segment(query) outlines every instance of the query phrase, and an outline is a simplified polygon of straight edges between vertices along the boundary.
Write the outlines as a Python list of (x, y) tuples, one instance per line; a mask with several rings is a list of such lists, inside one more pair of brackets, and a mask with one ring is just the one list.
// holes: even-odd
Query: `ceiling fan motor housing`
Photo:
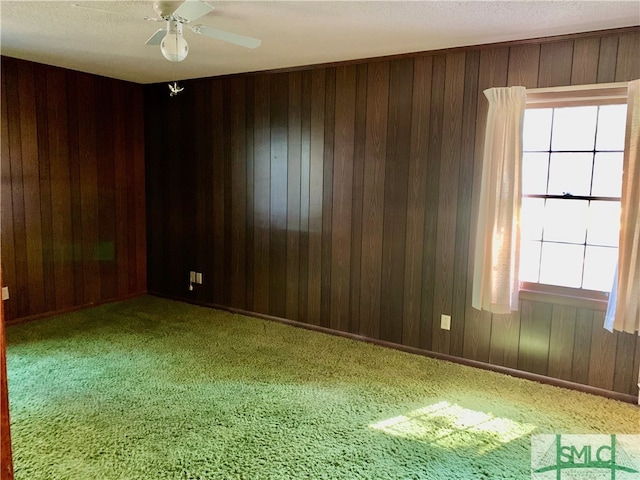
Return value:
[(178, 1), (155, 1), (153, 5), (154, 11), (162, 18), (166, 20), (172, 16), (174, 12), (182, 2)]

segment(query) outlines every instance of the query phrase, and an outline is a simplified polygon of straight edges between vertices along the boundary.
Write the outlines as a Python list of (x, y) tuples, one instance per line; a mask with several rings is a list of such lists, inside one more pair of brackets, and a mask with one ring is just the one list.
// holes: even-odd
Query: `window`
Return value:
[(626, 94), (619, 99), (599, 96), (573, 96), (565, 94), (564, 100), (550, 99), (529, 105), (529, 92), (524, 124), (523, 141), (520, 279), (524, 288), (542, 291), (549, 290), (547, 286), (563, 287), (576, 296), (594, 297), (594, 292), (610, 292), (616, 267), (619, 230), (620, 204), (626, 111)]

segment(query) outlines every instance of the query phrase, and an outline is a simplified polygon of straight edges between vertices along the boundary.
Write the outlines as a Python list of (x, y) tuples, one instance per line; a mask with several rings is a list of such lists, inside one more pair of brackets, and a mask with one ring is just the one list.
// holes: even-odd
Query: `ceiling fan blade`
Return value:
[[(84, 5), (75, 4), (70, 5), (75, 8), (78, 8), (95, 12), (114, 14), (124, 16), (131, 18), (135, 18), (134, 17), (128, 13), (122, 11), (102, 9)], [(144, 20), (151, 21), (159, 22), (159, 21), (163, 22), (165, 20), (147, 16), (141, 17)], [(141, 18), (137, 17), (136, 18)]]
[(172, 16), (177, 19), (184, 20), (184, 23), (196, 20), (214, 10), (214, 7), (200, 0), (185, 0), (175, 11)]
[(107, 13), (121, 15), (129, 16), (129, 15), (120, 11), (114, 10), (101, 9), (99, 8), (84, 5), (76, 4), (72, 4), (71, 6), (75, 8), (78, 8), (92, 11), (97, 12)]
[(165, 29), (159, 29), (144, 43), (147, 45), (160, 45), (162, 41), (162, 40), (167, 34), (167, 30)]
[(251, 49), (259, 47), (261, 44), (261, 40), (221, 30), (203, 25), (195, 25), (190, 28), (196, 33), (203, 35)]

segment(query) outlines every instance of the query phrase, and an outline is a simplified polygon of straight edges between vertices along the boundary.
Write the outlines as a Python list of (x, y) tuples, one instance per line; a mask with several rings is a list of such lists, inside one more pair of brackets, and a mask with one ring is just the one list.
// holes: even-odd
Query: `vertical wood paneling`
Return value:
[(344, 331), (348, 330), (349, 325), (350, 303), (351, 239), (354, 143), (355, 123), (356, 66), (336, 68), (335, 119), (332, 199), (333, 205), (331, 227), (331, 305), (329, 326), (333, 329)]
[(571, 75), (571, 84), (575, 85), (596, 83), (597, 78), (600, 43), (600, 38), (585, 38), (583, 39), (576, 39), (574, 43), (573, 61)]
[(255, 76), (248, 76), (246, 79), (246, 106), (245, 110), (246, 134), (246, 189), (247, 195), (246, 204), (247, 208), (246, 215), (247, 226), (246, 249), (246, 285), (245, 304), (248, 311), (255, 311), (254, 301), (255, 293), (254, 285), (255, 281), (255, 257), (254, 253), (255, 237), (255, 217), (254, 213), (255, 195), (254, 187), (255, 167), (254, 141), (255, 133), (254, 121), (255, 119)]
[(568, 41), (554, 42), (542, 44), (540, 54), (540, 63), (538, 81), (538, 87), (562, 86), (571, 84), (571, 76), (574, 45), (573, 39)]
[[(124, 85), (117, 82), (113, 89), (114, 99), (117, 103), (111, 123), (111, 127), (113, 134), (114, 153), (115, 197), (115, 212), (117, 220), (116, 243), (116, 251), (117, 287), (118, 295), (124, 295), (129, 289), (129, 256), (123, 254), (126, 250), (122, 247), (127, 244), (129, 224), (127, 220), (129, 213), (127, 179), (127, 141), (126, 125), (124, 118), (126, 113), (123, 107), (125, 103), (124, 94)], [(163, 250), (164, 235), (153, 235), (151, 254), (160, 255)], [(160, 229), (163, 221), (159, 208), (151, 213), (151, 217), (154, 227)], [(162, 194), (159, 190), (154, 190), (154, 198), (161, 202)], [(157, 270), (150, 276), (155, 280), (162, 277)]]
[(321, 283), (320, 325), (328, 328), (331, 323), (332, 304), (331, 299), (332, 292), (331, 288), (332, 272), (332, 244), (333, 192), (334, 161), (336, 110), (336, 68), (328, 68), (325, 72), (325, 102), (324, 121), (325, 125), (324, 134), (323, 180), (322, 221), (322, 248)]
[(594, 312), (590, 309), (578, 308), (576, 319), (575, 334), (573, 348), (572, 371), (571, 380), (579, 383), (588, 384), (589, 374), (590, 357), (592, 330), (593, 316)]
[(444, 91), (443, 86), (446, 74), (445, 67), (446, 57), (439, 55), (432, 59), (430, 118), (428, 138), (427, 175), (426, 193), (425, 197), (426, 203), (424, 225), (422, 269), (422, 285), (421, 320), (419, 346), (424, 349), (432, 349), (432, 333), (436, 268), (437, 226), (438, 215), (437, 208), (439, 197), (439, 191), (442, 127), (444, 104)]
[(447, 54), (446, 63), (445, 90), (445, 107), (443, 119), (443, 135), (440, 168), (437, 232), (436, 280), (434, 298), (432, 350), (449, 354), (450, 344), (450, 331), (440, 329), (440, 314), (452, 314), (453, 304), (454, 273), (456, 237), (456, 225), (458, 206), (458, 186), (460, 162), (460, 152), (464, 90), (465, 53)]
[[(132, 118), (137, 119), (131, 121), (131, 125), (125, 131), (126, 151), (131, 153), (126, 156), (126, 188), (127, 192), (126, 199), (129, 213), (126, 218), (127, 224), (127, 246), (126, 251), (128, 258), (129, 271), (127, 276), (128, 280), (128, 291), (134, 291), (138, 275), (137, 272), (136, 238), (139, 227), (139, 222), (143, 220), (138, 218), (137, 213), (136, 200), (140, 194), (135, 190), (144, 188), (143, 180), (139, 186), (135, 183), (137, 178), (136, 165), (140, 163), (134, 159), (144, 157), (144, 152), (136, 147), (140, 144), (140, 131), (135, 126), (141, 107), (137, 107), (133, 89), (126, 89), (124, 93), (124, 98), (127, 105), (130, 105), (128, 115)], [(143, 118), (138, 118), (141, 123)]]
[(431, 81), (432, 61), (431, 57), (421, 57), (414, 60), (413, 92), (411, 114), (411, 131), (408, 176), (407, 197), (407, 218), (405, 256), (405, 266), (402, 337), (403, 344), (419, 348), (420, 332), (420, 320), (422, 296), (422, 259), (424, 236), (426, 182), (428, 150), (429, 114), (431, 95)]
[(43, 247), (42, 243), (42, 224), (40, 202), (40, 179), (38, 149), (38, 139), (35, 97), (35, 82), (32, 64), (20, 62), (18, 69), (20, 80), (18, 87), (18, 98), (20, 109), (20, 123), (22, 180), (28, 187), (23, 189), (27, 272), (28, 273), (29, 309), (35, 313), (45, 312)]
[[(11, 164), (9, 142), (9, 118), (7, 110), (7, 90), (6, 75), (0, 75), (0, 171), (1, 175), (0, 196), (0, 227), (2, 235), (1, 240), (2, 246), (0, 250), (2, 255), (1, 259), (2, 285), (16, 286), (16, 270), (14, 232), (13, 203), (13, 186), (11, 172)], [(11, 295), (9, 300), (3, 302), (4, 306), (4, 314), (9, 318), (15, 318), (17, 314), (17, 303)]]
[(288, 86), (288, 73), (271, 76), (270, 123), (271, 136), (270, 141), (271, 150), (270, 173), (270, 246), (269, 251), (270, 259), (269, 272), (270, 276), (269, 301), (269, 313), (283, 318), (286, 312), (287, 220), (288, 176), (287, 172), (288, 154), (288, 105), (289, 101)]
[[(190, 266), (185, 260), (184, 256), (187, 251), (184, 244), (191, 240), (191, 236), (183, 235), (184, 228), (183, 219), (187, 211), (182, 212), (182, 189), (191, 187), (191, 185), (182, 183), (185, 172), (184, 162), (175, 162), (166, 166), (163, 175), (166, 183), (162, 193), (165, 214), (161, 222), (164, 234), (167, 239), (163, 246), (163, 255), (167, 260), (167, 267), (161, 273), (162, 284), (172, 291), (183, 293), (186, 288), (185, 284)], [(166, 114), (168, 127), (173, 132), (179, 131), (183, 119), (178, 104), (174, 103), (168, 105)], [(170, 159), (183, 158), (178, 142), (169, 142), (164, 147), (164, 151)], [(127, 161), (125, 161), (125, 177), (127, 174)], [(213, 235), (207, 238), (213, 243)], [(125, 137), (125, 141), (128, 145), (130, 140)], [(129, 198), (127, 190), (127, 203)], [(211, 262), (214, 257), (210, 255)], [(127, 239), (129, 234), (127, 230)]]
[(78, 119), (78, 161), (81, 217), (82, 228), (81, 243), (84, 285), (84, 292), (83, 303), (95, 303), (100, 297), (100, 269), (96, 254), (98, 243), (98, 197), (97, 184), (98, 180), (97, 161), (97, 152), (95, 123), (97, 91), (95, 83), (92, 78), (87, 75), (78, 76), (76, 98), (78, 105), (77, 111)]
[(615, 75), (615, 81), (628, 81), (640, 78), (640, 36), (633, 34), (620, 35), (618, 46), (618, 52)]
[(462, 131), (459, 176), (454, 264), (454, 274), (452, 316), (450, 343), (450, 354), (463, 357), (465, 317), (467, 306), (467, 272), (469, 252), (469, 239), (471, 234), (472, 202), (472, 196), (468, 193), (473, 190), (475, 130), (475, 124), (478, 95), (479, 60), (480, 56), (478, 51), (465, 53), (465, 69)]
[(130, 244), (126, 247), (134, 254), (136, 266), (135, 277), (130, 280), (128, 294), (146, 291), (147, 281), (147, 258), (146, 247), (147, 243), (146, 222), (146, 195), (145, 162), (144, 121), (144, 100), (142, 88), (138, 87), (131, 92), (130, 103), (125, 107), (130, 114), (128, 124), (133, 133), (134, 141), (130, 153), (133, 165), (133, 184), (131, 188), (133, 192), (135, 232), (135, 244)]
[[(165, 209), (176, 199), (184, 207), (191, 195), (184, 191), (193, 180), (192, 168), (205, 173), (223, 155), (222, 182), (214, 175), (197, 189), (219, 190), (225, 200), (198, 213), (196, 223), (207, 222), (204, 256), (220, 255), (210, 238), (221, 234), (225, 257), (222, 270), (227, 281), (221, 300), (237, 306), (243, 297), (247, 309), (421, 348), (635, 394), (634, 379), (639, 361), (622, 365), (637, 343), (601, 333), (601, 312), (523, 299), (521, 310), (510, 315), (493, 315), (471, 309), (474, 236), (487, 107), (483, 89), (508, 85), (535, 87), (614, 81), (635, 73), (634, 57), (640, 32), (613, 33), (503, 46), (471, 48), (449, 53), (411, 55), (392, 60), (380, 59), (335, 67), (319, 67), (294, 72), (251, 75), (201, 80), (223, 94), (213, 99), (209, 111), (194, 106), (195, 102), (173, 103), (181, 143), (191, 143), (197, 164), (174, 167), (170, 159), (178, 150), (153, 148), (148, 137), (150, 170), (147, 180), (165, 182), (166, 195), (150, 184), (148, 201)], [(150, 272), (167, 273), (186, 269), (187, 254), (167, 260), (150, 256)], [(216, 129), (205, 148), (200, 143), (207, 136), (179, 129), (194, 107), (198, 112), (190, 130), (209, 125)], [(182, 244), (179, 239), (148, 240), (152, 246), (163, 242), (165, 256)], [(438, 327), (441, 313), (452, 313), (452, 330), (446, 333)], [(149, 111), (164, 112), (168, 99), (154, 99)], [(179, 235), (170, 211), (169, 224), (162, 235)], [(162, 217), (152, 217), (149, 232), (157, 230)], [(176, 295), (170, 279), (157, 282)], [(246, 89), (235, 94), (235, 82), (244, 82)], [(177, 188), (169, 183), (176, 176), (184, 179)], [(236, 228), (244, 222), (244, 235)]]
[[(122, 82), (17, 60), (3, 58), (2, 81), (2, 251), (6, 285), (10, 290), (10, 300), (5, 303), (8, 321), (126, 296), (146, 290), (146, 259), (143, 109), (142, 87)], [(131, 238), (126, 235), (128, 221), (140, 231)], [(134, 168), (118, 178), (123, 162), (129, 162)], [(126, 143), (123, 135), (128, 130), (136, 142)], [(129, 271), (128, 264), (132, 257), (133, 268)]]
[[(195, 141), (185, 145), (184, 153), (195, 160), (195, 164), (191, 167), (192, 175), (190, 180), (193, 184), (191, 195), (193, 222), (191, 238), (195, 245), (189, 249), (190, 257), (188, 271), (198, 271), (203, 273), (206, 282), (201, 286), (196, 285), (190, 293), (196, 299), (202, 301), (211, 300), (212, 296), (209, 287), (212, 279), (207, 260), (210, 256), (207, 247), (207, 224), (211, 214), (210, 207), (211, 189), (207, 188), (211, 175), (211, 163), (202, 161), (201, 158), (211, 158), (213, 149), (209, 139), (211, 131), (210, 116), (205, 116), (203, 111), (208, 108), (211, 101), (211, 93), (210, 84), (203, 82), (197, 82), (188, 90), (189, 96), (182, 99), (191, 101), (195, 112), (192, 118), (187, 120), (185, 127), (194, 128), (193, 120), (204, 117), (208, 119), (201, 122), (198, 129), (194, 131)], [(194, 145), (201, 145), (201, 149), (196, 149)], [(232, 134), (228, 135), (230, 141)], [(225, 115), (231, 115), (225, 111)]]
[(490, 339), (489, 363), (506, 366), (510, 368), (518, 368), (518, 361), (520, 330), (520, 311), (505, 315), (497, 314), (492, 315), (491, 319), (492, 325)]
[[(111, 206), (115, 205), (115, 185), (114, 144), (111, 137), (96, 135), (97, 179), (101, 180), (97, 184), (98, 234), (96, 253), (100, 271), (100, 283), (101, 291), (100, 298), (117, 298), (117, 265), (115, 261), (115, 237), (116, 225)], [(100, 79), (97, 88), (102, 94), (98, 99), (95, 122), (98, 130), (107, 131), (111, 125), (110, 119), (114, 116), (113, 108), (112, 81), (105, 79)], [(137, 271), (133, 271), (133, 276), (135, 279)]]
[(522, 45), (514, 46), (509, 49), (508, 74), (507, 86), (523, 86), (529, 88), (536, 88), (538, 83), (538, 72), (540, 56), (540, 46), (535, 44), (530, 45)]
[(410, 145), (413, 67), (413, 59), (391, 61), (389, 79), (389, 98), (385, 169), (383, 229), (382, 272), (380, 326), (380, 338), (395, 343), (402, 343), (402, 330), (404, 277), (406, 237), (407, 193)]
[[(145, 145), (145, 153), (153, 160), (145, 163), (146, 171), (146, 202), (154, 207), (148, 210), (146, 227), (148, 234), (146, 252), (150, 259), (161, 258), (163, 247), (166, 237), (162, 234), (161, 221), (164, 212), (161, 192), (164, 188), (164, 182), (162, 177), (161, 156), (161, 147), (158, 142), (150, 142)], [(117, 146), (122, 144), (116, 140), (118, 131), (114, 126), (113, 131), (116, 155), (114, 159), (116, 176), (116, 203), (114, 208), (117, 219), (118, 229), (116, 239), (116, 244), (118, 279), (118, 292), (123, 291), (121, 275), (121, 258), (119, 254), (122, 218), (118, 213), (122, 208), (120, 183), (118, 179), (119, 163), (118, 157), (123, 155), (123, 149)], [(165, 267), (165, 263), (151, 260), (148, 263), (148, 291), (163, 291), (160, 282), (160, 271)], [(155, 115), (145, 112), (144, 121), (145, 138), (149, 137), (151, 132), (159, 130), (160, 118)], [(144, 93), (144, 102), (153, 104), (159, 93), (158, 89), (147, 89)], [(114, 96), (121, 85), (117, 84), (114, 88)]]
[(592, 333), (592, 337), (588, 383), (591, 385), (609, 390), (613, 390), (617, 342), (618, 337), (616, 333), (609, 332), (603, 328), (604, 322), (604, 312), (595, 312), (593, 316)]
[(231, 250), (231, 306), (238, 308), (245, 308), (247, 280), (246, 274), (247, 268), (246, 260), (247, 248), (247, 180), (246, 147), (247, 143), (246, 124), (246, 85), (244, 79), (236, 79), (231, 86), (230, 97), (232, 108), (230, 109), (231, 121), (229, 126), (231, 138), (231, 199)]
[(266, 75), (258, 75), (255, 80), (254, 142), (254, 183), (253, 187), (254, 193), (253, 225), (254, 231), (254, 296), (253, 307), (256, 312), (263, 313), (269, 313), (270, 265), (270, 223), (270, 163), (271, 159), (270, 136), (270, 77)]
[(310, 71), (302, 72), (301, 101), (301, 123), (300, 196), (300, 238), (299, 249), (300, 257), (299, 288), (299, 320), (303, 322), (311, 322), (308, 315), (309, 275), (309, 230), (310, 208), (310, 167), (311, 145), (311, 87), (312, 81)]
[(551, 328), (549, 350), (549, 361), (547, 374), (556, 378), (571, 380), (572, 372), (573, 348), (574, 344), (577, 309), (574, 307), (558, 305), (554, 305), (552, 308)]
[[(224, 236), (223, 239), (223, 273), (222, 277), (223, 285), (223, 299), (224, 305), (229, 305), (231, 300), (232, 292), (230, 279), (232, 268), (231, 245), (232, 234), (231, 229), (232, 222), (231, 215), (231, 206), (233, 202), (232, 193), (232, 167), (231, 158), (232, 154), (231, 135), (223, 133), (224, 162), (223, 187), (224, 194), (223, 203), (224, 212), (223, 225)], [(221, 82), (223, 101), (223, 124), (226, 131), (230, 128), (232, 112), (229, 103), (231, 85), (227, 82)]]
[[(226, 241), (227, 235), (225, 230), (227, 219), (228, 194), (225, 189), (228, 169), (227, 154), (225, 150), (227, 127), (228, 109), (225, 108), (223, 90), (224, 83), (219, 80), (215, 80), (211, 88), (213, 116), (210, 126), (211, 136), (209, 140), (213, 162), (207, 171), (212, 177), (211, 183), (212, 187), (208, 195), (210, 218), (208, 224), (210, 229), (207, 235), (207, 239), (210, 243), (208, 250), (213, 253), (208, 256), (208, 264), (204, 269), (204, 283), (212, 292), (212, 299), (214, 303), (225, 304), (225, 289), (229, 276), (225, 269), (227, 265)], [(262, 248), (268, 265), (270, 260), (268, 256), (269, 250), (269, 185), (270, 177), (269, 170), (270, 160), (268, 156), (270, 151), (269, 126), (269, 92), (267, 84), (264, 94), (266, 98), (266, 111), (261, 111), (262, 117), (266, 122), (265, 137), (261, 139), (265, 146), (264, 151), (260, 150), (263, 169), (260, 186), (265, 189), (264, 195), (267, 212), (264, 219), (264, 234)], [(268, 290), (262, 298), (268, 304)], [(269, 277), (269, 266), (265, 270), (265, 277)], [(185, 175), (189, 175), (189, 171), (185, 171)]]
[(302, 95), (302, 72), (292, 72), (289, 76), (288, 97), (288, 134), (287, 143), (288, 147), (287, 170), (287, 213), (286, 234), (287, 238), (286, 251), (286, 317), (295, 320), (299, 320), (299, 308), (300, 286), (299, 275), (300, 269), (301, 189), (302, 171), (301, 167), (302, 151), (302, 125), (301, 121)]
[(309, 239), (308, 256), (309, 260), (308, 267), (308, 318), (310, 323), (320, 325), (321, 310), (322, 264), (323, 253), (322, 244), (323, 222), (323, 196), (325, 179), (324, 174), (325, 102), (326, 91), (325, 74), (324, 70), (319, 69), (312, 72), (311, 87), (310, 153), (309, 184), (309, 208), (308, 231)]
[(551, 326), (553, 305), (546, 303), (522, 300), (521, 303), (521, 326), (519, 344), (519, 351), (518, 368), (527, 371), (544, 375), (548, 370)]
[(40, 197), (40, 207), (42, 242), (42, 264), (43, 268), (44, 308), (46, 312), (50, 305), (55, 305), (55, 283), (46, 281), (46, 278), (53, 278), (53, 248), (52, 225), (51, 168), (49, 150), (49, 128), (46, 116), (46, 73), (47, 67), (43, 65), (35, 65), (34, 69), (37, 137)]
[(357, 66), (354, 139), (353, 174), (352, 203), (351, 265), (349, 332), (359, 333), (360, 325), (361, 252), (363, 220), (362, 216), (363, 211), (364, 167), (365, 161), (367, 94), (368, 71), (367, 64), (362, 64)]
[(597, 59), (598, 69), (597, 83), (607, 83), (615, 81), (615, 74), (616, 70), (619, 36), (615, 35), (602, 37), (600, 40), (600, 48), (599, 55)]
[(365, 150), (366, 161), (364, 167), (363, 194), (361, 273), (360, 312), (360, 334), (377, 339), (380, 333), (380, 313), (383, 221), (386, 146), (387, 140), (387, 121), (389, 86), (389, 62), (372, 63), (368, 69)]
[[(11, 174), (10, 178), (11, 186), (13, 214), (13, 231), (14, 235), (13, 252), (3, 247), (3, 259), (13, 256), (15, 263), (15, 285), (13, 289), (10, 284), (10, 302), (14, 307), (13, 312), (7, 310), (7, 319), (12, 319), (8, 315), (12, 312), (19, 318), (31, 314), (29, 299), (27, 260), (26, 235), (24, 192), (25, 188), (22, 165), (21, 142), (20, 107), (18, 85), (20, 76), (17, 62), (10, 61), (4, 62), (1, 72), (6, 79), (5, 83), (7, 106), (8, 132), (8, 142), (9, 151), (8, 159)], [(2, 163), (7, 162), (7, 157), (3, 156)], [(9, 103), (9, 99), (18, 99)]]

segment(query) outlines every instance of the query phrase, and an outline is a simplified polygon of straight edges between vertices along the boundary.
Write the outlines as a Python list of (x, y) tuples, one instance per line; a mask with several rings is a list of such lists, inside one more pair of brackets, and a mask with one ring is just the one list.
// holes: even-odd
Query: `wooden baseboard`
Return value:
[(638, 396), (618, 392), (547, 376), (464, 358), (403, 345), (328, 328), (287, 319), (206, 302), (181, 298), (156, 292), (148, 292), (152, 295), (173, 300), (235, 313), (243, 315), (281, 323), (300, 328), (311, 330), (373, 344), (384, 347), (473, 367), (493, 371), (515, 377), (578, 391), (633, 404), (638, 404)]
[(147, 290), (109, 299), (68, 307), (66, 308), (18, 318), (6, 321), (6, 325), (9, 326), (16, 325), (42, 319), (73, 312), (110, 303), (126, 300), (148, 294)]

